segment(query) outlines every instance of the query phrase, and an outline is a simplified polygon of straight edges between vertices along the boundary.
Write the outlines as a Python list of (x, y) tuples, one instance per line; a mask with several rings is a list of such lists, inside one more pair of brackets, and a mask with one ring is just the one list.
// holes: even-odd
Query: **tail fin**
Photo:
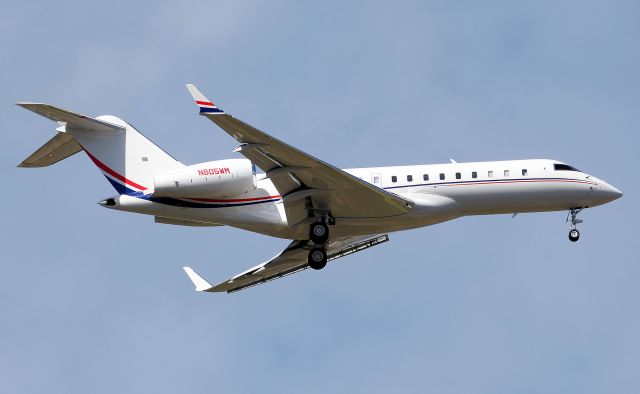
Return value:
[(107, 115), (93, 118), (45, 104), (35, 103), (18, 103), (17, 105), (57, 122), (61, 126), (56, 129), (59, 133), (21, 163), (18, 167), (41, 167), (53, 164), (83, 150), (120, 194), (130, 194), (138, 192), (148, 193), (152, 191), (154, 176), (159, 173), (178, 169), (185, 166), (145, 137), (132, 126), (119, 118)]

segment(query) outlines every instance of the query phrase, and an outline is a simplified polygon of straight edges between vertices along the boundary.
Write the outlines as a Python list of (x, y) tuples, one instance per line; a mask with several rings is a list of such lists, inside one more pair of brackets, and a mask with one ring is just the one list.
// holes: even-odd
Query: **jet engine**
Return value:
[(240, 195), (254, 190), (257, 184), (254, 165), (248, 159), (231, 159), (212, 161), (188, 166), (176, 171), (167, 172), (156, 176), (154, 180), (154, 195), (168, 197), (201, 198), (214, 198), (234, 196)]

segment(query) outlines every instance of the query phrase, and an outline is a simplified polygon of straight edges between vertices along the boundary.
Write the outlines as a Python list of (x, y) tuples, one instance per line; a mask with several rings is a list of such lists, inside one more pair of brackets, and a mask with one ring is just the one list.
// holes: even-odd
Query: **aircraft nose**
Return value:
[(597, 194), (598, 194), (600, 199), (602, 199), (603, 203), (607, 203), (615, 200), (622, 197), (623, 193), (618, 189), (603, 181), (600, 181), (598, 190)]
[(623, 196), (623, 193), (618, 189), (610, 185), (608, 185), (608, 191), (610, 194), (612, 198), (612, 201), (619, 198)]

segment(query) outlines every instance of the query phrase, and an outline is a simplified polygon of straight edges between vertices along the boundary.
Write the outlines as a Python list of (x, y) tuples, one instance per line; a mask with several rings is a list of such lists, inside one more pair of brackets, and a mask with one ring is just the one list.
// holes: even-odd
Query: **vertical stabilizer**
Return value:
[(61, 126), (56, 129), (59, 133), (19, 165), (23, 167), (40, 167), (52, 164), (83, 149), (90, 158), (120, 194), (145, 193), (152, 192), (154, 178), (156, 174), (178, 169), (184, 166), (144, 136), (135, 128), (121, 119), (108, 115), (93, 118), (45, 104), (35, 103), (17, 103), (22, 107), (57, 122)]

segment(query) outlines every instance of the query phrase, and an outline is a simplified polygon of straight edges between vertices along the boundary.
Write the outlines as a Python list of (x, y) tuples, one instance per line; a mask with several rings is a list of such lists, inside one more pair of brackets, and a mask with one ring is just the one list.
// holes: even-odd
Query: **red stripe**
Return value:
[(83, 147), (83, 149), (92, 161), (103, 171), (122, 182), (128, 185), (132, 186), (141, 190), (147, 190), (147, 188), (132, 181), (119, 174), (107, 166), (95, 157), (90, 153)]
[(273, 199), (278, 199), (282, 197), (278, 195), (276, 196), (270, 196), (253, 198), (239, 199), (220, 200), (218, 199), (195, 198), (188, 198), (188, 200), (200, 201), (201, 202), (223, 203), (248, 202), (255, 201), (259, 201)]
[(215, 104), (211, 102), (205, 101), (196, 101), (197, 104), (202, 105), (215, 106)]

